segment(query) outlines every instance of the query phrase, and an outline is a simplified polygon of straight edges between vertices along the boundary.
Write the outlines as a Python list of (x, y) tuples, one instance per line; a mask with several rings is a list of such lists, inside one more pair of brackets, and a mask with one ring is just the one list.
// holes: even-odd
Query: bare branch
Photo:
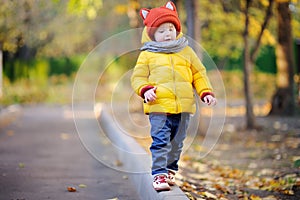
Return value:
[(254, 47), (252, 52), (251, 53), (250, 58), (252, 62), (254, 62), (256, 58), (258, 52), (259, 46), (260, 48), (261, 41), (264, 31), (266, 28), (269, 22), (272, 15), (272, 9), (274, 2), (274, 0), (269, 0), (269, 4), (267, 9), (266, 12), (265, 16), (264, 21), (261, 27), (261, 30), (257, 39)]

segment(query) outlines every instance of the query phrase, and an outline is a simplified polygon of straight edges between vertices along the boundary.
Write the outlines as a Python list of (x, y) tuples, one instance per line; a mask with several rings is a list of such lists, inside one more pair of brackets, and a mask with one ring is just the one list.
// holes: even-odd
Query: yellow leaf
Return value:
[(96, 18), (97, 17), (97, 13), (94, 7), (91, 7), (87, 9), (87, 15), (90, 20), (92, 20)]
[(284, 190), (283, 193), (289, 195), (294, 195), (294, 191), (292, 190)]
[(261, 2), (260, 0), (261, 4), (267, 7), (269, 5), (269, 1), (265, 0), (261, 0)]
[(114, 8), (114, 12), (119, 15), (122, 15), (127, 13), (128, 7), (127, 5), (118, 5)]
[(25, 164), (21, 162), (21, 163), (18, 164), (19, 168), (24, 168), (25, 166)]
[(192, 160), (192, 157), (188, 155), (183, 155), (182, 158), (183, 161), (188, 161)]
[(259, 196), (252, 194), (250, 196), (250, 200), (262, 200)]
[(81, 188), (86, 188), (88, 186), (84, 184), (82, 184), (77, 185)]
[(208, 198), (217, 199), (217, 196), (209, 192), (205, 191), (206, 192), (202, 192), (201, 194), (206, 197)]
[(190, 200), (194, 200), (195, 199), (190, 193), (186, 192), (185, 193), (185, 194), (188, 198)]

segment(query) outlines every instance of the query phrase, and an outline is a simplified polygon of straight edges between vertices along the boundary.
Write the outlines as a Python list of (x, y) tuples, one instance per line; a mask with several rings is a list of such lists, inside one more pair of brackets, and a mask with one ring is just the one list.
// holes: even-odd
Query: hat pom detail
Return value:
[(171, 10), (176, 11), (176, 8), (173, 2), (170, 1), (166, 3), (165, 7)]
[(141, 16), (144, 21), (148, 15), (150, 11), (149, 9), (144, 8), (140, 10), (140, 16)]

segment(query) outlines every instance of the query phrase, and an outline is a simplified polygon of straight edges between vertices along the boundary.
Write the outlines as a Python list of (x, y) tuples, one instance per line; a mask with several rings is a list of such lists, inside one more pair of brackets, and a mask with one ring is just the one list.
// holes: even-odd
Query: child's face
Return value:
[(154, 34), (154, 37), (155, 41), (160, 42), (167, 41), (171, 41), (176, 39), (176, 31), (175, 26), (171, 23), (162, 23), (157, 29)]

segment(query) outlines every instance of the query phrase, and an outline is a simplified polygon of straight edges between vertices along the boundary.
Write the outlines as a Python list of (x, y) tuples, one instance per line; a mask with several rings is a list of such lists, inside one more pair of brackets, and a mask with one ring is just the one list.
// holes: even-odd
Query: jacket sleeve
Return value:
[(194, 51), (191, 48), (191, 68), (193, 76), (193, 85), (197, 92), (200, 97), (201, 101), (206, 95), (210, 95), (214, 96), (213, 90), (207, 75), (205, 66), (204, 66)]
[(131, 77), (131, 83), (133, 90), (134, 88), (135, 93), (144, 98), (144, 93), (149, 89), (153, 88), (154, 87), (150, 85), (148, 81), (149, 73), (150, 75), (148, 61), (145, 51), (142, 51), (139, 56), (133, 71), (133, 73)]

